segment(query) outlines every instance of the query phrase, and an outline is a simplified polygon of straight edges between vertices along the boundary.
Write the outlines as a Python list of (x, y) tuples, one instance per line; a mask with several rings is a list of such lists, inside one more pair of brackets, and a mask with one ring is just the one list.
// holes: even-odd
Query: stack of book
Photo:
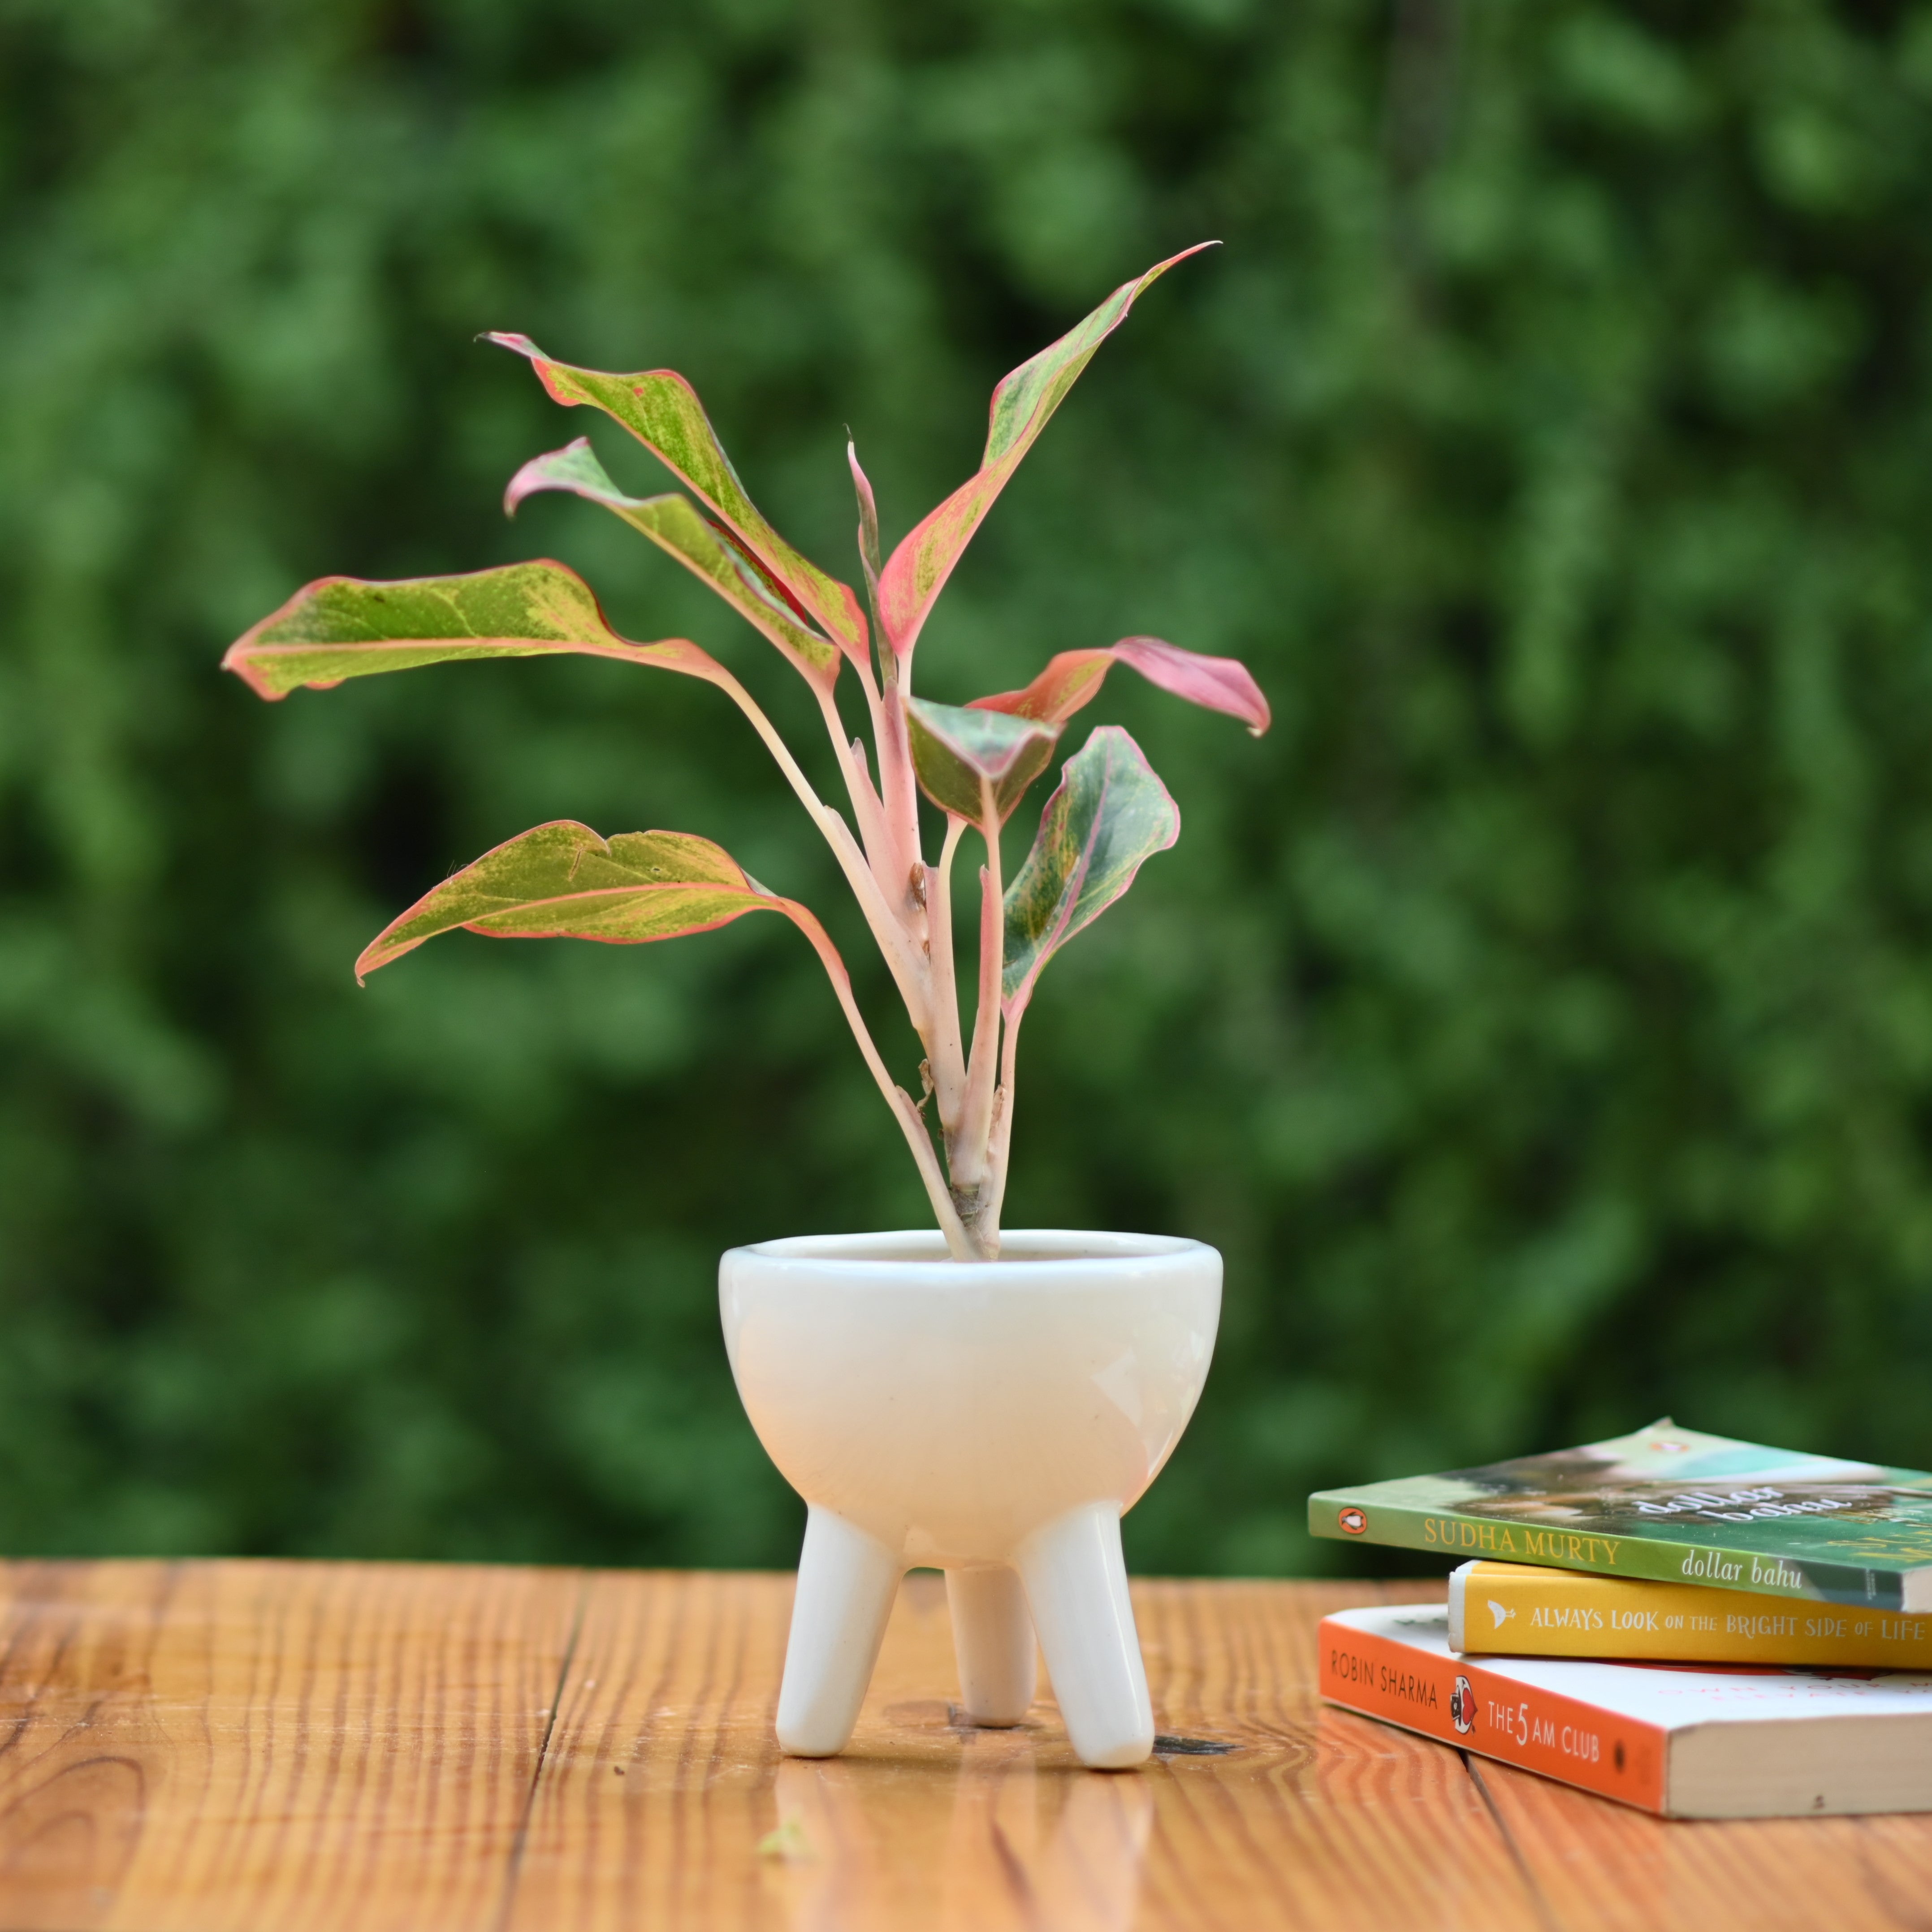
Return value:
[(1316, 1534), (1435, 1551), (1462, 1562), (1450, 1575), (1448, 1603), (1354, 1610), (1323, 1620), (1319, 1688), (1328, 1701), (1664, 1815), (1714, 1817), (1932, 1810), (1932, 1474), (1786, 1452), (1680, 1429), (1666, 1420), (1630, 1436), (1536, 1457), (1310, 1496), (1310, 1526)]

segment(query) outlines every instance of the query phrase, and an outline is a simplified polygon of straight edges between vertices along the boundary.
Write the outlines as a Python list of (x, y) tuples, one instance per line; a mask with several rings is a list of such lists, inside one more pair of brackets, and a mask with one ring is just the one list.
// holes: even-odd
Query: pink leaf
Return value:
[(1138, 295), (1175, 263), (1214, 243), (1204, 242), (1165, 260), (1120, 287), (1071, 331), (1002, 379), (992, 398), (988, 435), (980, 471), (934, 509), (898, 546), (880, 574), (878, 614), (900, 658), (909, 658), (933, 603), (994, 500), (1105, 338), (1124, 320)]
[(1235, 717), (1247, 724), (1252, 735), (1259, 736), (1268, 728), (1272, 718), (1267, 700), (1249, 670), (1238, 660), (1193, 652), (1152, 637), (1130, 637), (1112, 646), (1059, 652), (1025, 688), (972, 700), (969, 709), (998, 711), (1051, 722), (1064, 722), (1096, 696), (1110, 667), (1117, 662), (1130, 666), (1161, 688), (1200, 706)]

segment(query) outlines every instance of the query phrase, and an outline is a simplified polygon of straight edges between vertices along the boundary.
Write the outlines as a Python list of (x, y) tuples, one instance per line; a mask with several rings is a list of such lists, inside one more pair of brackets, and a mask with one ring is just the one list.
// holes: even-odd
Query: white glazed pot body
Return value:
[[(752, 1426), (779, 1469), (812, 1507), (778, 1727), (786, 1748), (814, 1753), (841, 1748), (858, 1703), (848, 1682), (806, 1721), (804, 1682), (839, 1625), (877, 1622), (854, 1634), (868, 1676), (886, 1611), (879, 1591), (914, 1563), (952, 1572), (953, 1614), (969, 1709), (976, 1705), (972, 1678), (1012, 1680), (979, 1701), (1007, 1706), (1031, 1694), (1032, 1626), (1036, 1625), (1077, 1748), (1089, 1762), (1137, 1762), (1132, 1742), (1108, 1741), (1096, 1716), (1084, 1747), (1069, 1700), (1078, 1630), (1124, 1622), (1130, 1675), (1140, 1674), (1118, 1549), (1118, 1520), (1158, 1474), (1191, 1415), (1207, 1376), (1220, 1312), (1221, 1257), (1202, 1244), (1163, 1237), (1046, 1231), (1006, 1234), (998, 1262), (951, 1262), (937, 1232), (790, 1239), (730, 1251), (720, 1264), (721, 1316), (734, 1376)], [(1130, 1730), (1151, 1744), (1151, 1719), (1143, 1712)], [(1024, 1631), (1024, 1684), (1016, 1653)], [(1119, 1704), (1119, 1686), (1096, 1697)]]
[(950, 1262), (938, 1232), (783, 1240), (729, 1252), (721, 1265), (721, 1312), (730, 1362), (748, 1417), (774, 1463), (807, 1502), (832, 1508), (904, 1552), (909, 1562), (942, 1567), (1006, 1558), (1028, 1532), (1081, 1502), (1107, 1498), (1124, 1510), (1142, 1496), (1171, 1453), (1197, 1403), (1209, 1366), (1220, 1306), (1220, 1256), (1201, 1244), (1166, 1238), (1054, 1232), (1009, 1234), (997, 1263)]

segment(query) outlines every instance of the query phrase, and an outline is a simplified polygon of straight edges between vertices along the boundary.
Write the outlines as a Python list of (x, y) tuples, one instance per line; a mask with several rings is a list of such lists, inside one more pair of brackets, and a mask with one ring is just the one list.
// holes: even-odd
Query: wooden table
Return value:
[(1136, 1604), (1164, 1745), (1154, 1765), (1133, 1774), (1086, 1773), (1074, 1765), (1049, 1700), (1020, 1732), (976, 1731), (957, 1722), (943, 1585), (935, 1575), (907, 1580), (854, 1746), (836, 1761), (781, 1760), (771, 1732), (791, 1581), (774, 1575), (623, 1574), (427, 1566), (212, 1562), (0, 1564), (0, 1926), (9, 1932), (674, 1932), (682, 1928), (1088, 1932), (1133, 1928), (1924, 1928), (1932, 1923), (1932, 1817), (1669, 1825), (1318, 1704), (1312, 1693), (1316, 1619), (1345, 1604), (1430, 1595), (1428, 1587), (1154, 1582), (1136, 1586)]

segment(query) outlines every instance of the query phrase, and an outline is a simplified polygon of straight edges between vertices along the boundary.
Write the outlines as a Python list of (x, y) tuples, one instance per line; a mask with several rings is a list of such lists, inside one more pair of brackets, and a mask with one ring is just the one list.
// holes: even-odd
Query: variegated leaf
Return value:
[(564, 565), (541, 560), (470, 574), (384, 582), (329, 577), (310, 584), (231, 645), (222, 662), (265, 699), (279, 699), (299, 686), (326, 689), (348, 678), (447, 662), (556, 654), (588, 654), (682, 672), (717, 683), (728, 675), (706, 652), (685, 640), (634, 644), (611, 631), (589, 586)]
[(980, 470), (924, 518), (895, 549), (880, 578), (879, 614), (892, 647), (902, 658), (909, 657), (933, 603), (992, 502), (1104, 339), (1124, 320), (1138, 295), (1175, 263), (1214, 243), (1202, 243), (1162, 261), (1118, 289), (1071, 331), (1001, 379), (991, 400), (988, 435)]
[(1096, 696), (1110, 668), (1115, 662), (1130, 666), (1160, 688), (1198, 705), (1241, 719), (1256, 736), (1267, 730), (1271, 720), (1268, 703), (1251, 674), (1238, 660), (1193, 652), (1152, 637), (1130, 637), (1108, 647), (1059, 652), (1025, 688), (973, 700), (970, 707), (1058, 722), (1066, 722)]
[(1005, 896), (1005, 957), (1002, 1003), (1010, 1021), (1016, 1020), (1029, 1000), (1039, 974), (1052, 953), (1124, 894), (1146, 858), (1176, 842), (1180, 826), (1178, 808), (1130, 736), (1119, 727), (1103, 725), (1064, 766), (1061, 783), (1046, 804), (1034, 848)]
[(535, 458), (520, 469), (506, 489), (504, 507), (512, 515), (527, 496), (542, 491), (566, 491), (607, 507), (705, 581), (780, 649), (807, 679), (828, 688), (836, 679), (841, 659), (837, 646), (800, 622), (779, 588), (682, 495), (675, 492), (640, 500), (623, 494), (605, 472), (586, 439), (580, 438), (560, 449)]
[(976, 824), (983, 823), (987, 788), (1000, 824), (1004, 824), (1031, 782), (1046, 767), (1060, 734), (1059, 724), (1011, 717), (996, 711), (977, 711), (908, 698), (905, 707), (914, 766), (922, 788), (940, 808)]
[(566, 820), (541, 826), (507, 841), (436, 887), (378, 935), (356, 962), (358, 980), (436, 935), (458, 928), (504, 938), (573, 938), (614, 944), (641, 944), (715, 929), (752, 911), (774, 910), (818, 925), (806, 909), (760, 889), (716, 844), (694, 835), (658, 831), (619, 835), (607, 841), (586, 826)]
[(642, 442), (716, 514), (739, 546), (796, 604), (802, 620), (817, 625), (858, 664), (865, 662), (867, 639), (864, 619), (852, 590), (819, 569), (784, 541), (756, 508), (724, 451), (691, 384), (674, 370), (662, 370), (620, 374), (586, 370), (557, 362), (522, 334), (492, 332), (486, 338), (528, 357), (552, 398), (566, 406), (590, 405), (602, 410)]
[(875, 620), (879, 612), (880, 542), (878, 513), (873, 488), (856, 456), (856, 444), (848, 434), (848, 457), (860, 516), (856, 537)]

